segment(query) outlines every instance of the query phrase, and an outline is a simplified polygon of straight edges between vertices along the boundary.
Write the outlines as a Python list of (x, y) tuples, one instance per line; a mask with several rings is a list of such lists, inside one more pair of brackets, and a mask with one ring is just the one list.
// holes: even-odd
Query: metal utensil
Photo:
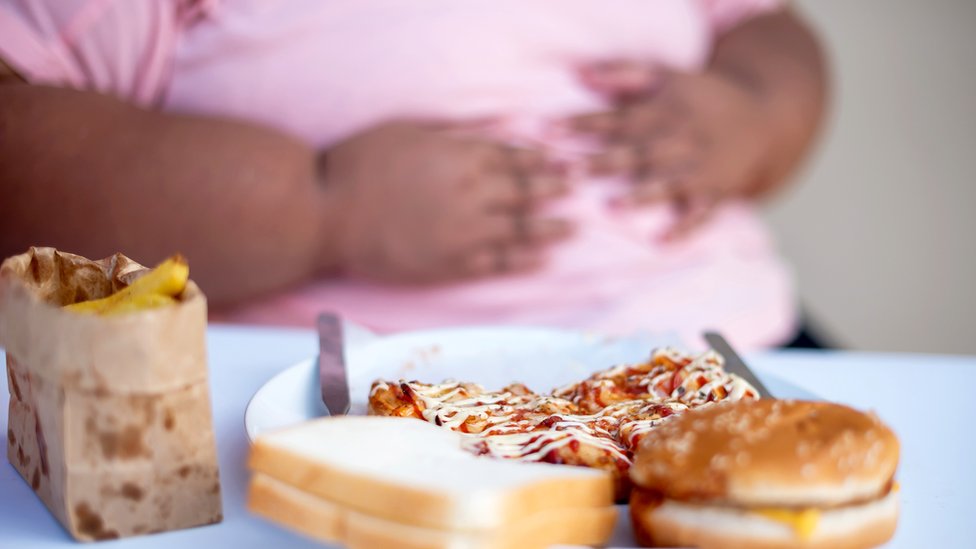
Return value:
[(342, 321), (337, 315), (330, 313), (323, 313), (318, 317), (317, 326), (320, 347), (318, 359), (319, 375), (323, 400), (331, 415), (335, 416), (347, 414), (350, 407), (350, 398), (345, 360)]
[(758, 392), (760, 398), (774, 398), (770, 392), (738, 355), (724, 337), (716, 332), (706, 332), (702, 335), (709, 345), (725, 359), (725, 370), (742, 378), (754, 387)]

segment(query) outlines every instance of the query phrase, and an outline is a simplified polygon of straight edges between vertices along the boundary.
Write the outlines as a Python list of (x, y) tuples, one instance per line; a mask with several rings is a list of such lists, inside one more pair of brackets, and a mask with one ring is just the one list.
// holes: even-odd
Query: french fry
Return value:
[(176, 255), (166, 260), (146, 274), (136, 279), (127, 287), (105, 298), (77, 303), (65, 306), (66, 310), (82, 313), (109, 315), (121, 314), (149, 309), (177, 303), (175, 298), (185, 289), (190, 270), (183, 256)]
[(129, 299), (116, 304), (102, 311), (100, 314), (107, 316), (112, 316), (170, 305), (175, 305), (178, 301), (171, 296), (159, 294), (142, 294), (140, 295), (133, 295)]

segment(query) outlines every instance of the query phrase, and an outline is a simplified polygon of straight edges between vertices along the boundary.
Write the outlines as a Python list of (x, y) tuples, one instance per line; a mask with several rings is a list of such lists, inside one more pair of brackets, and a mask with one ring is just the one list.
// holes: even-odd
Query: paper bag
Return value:
[(33, 248), (27, 253), (9, 258), (0, 267), (0, 343), (5, 347), (10, 403), (7, 436), (9, 460), (54, 515), (77, 540), (101, 540), (177, 529), (219, 522), (222, 517), (220, 486), (208, 385), (205, 345), (206, 299), (197, 286), (190, 281), (176, 305), (113, 316), (99, 316), (62, 310), (63, 305), (111, 295), (146, 270), (121, 254), (95, 262), (49, 248)]

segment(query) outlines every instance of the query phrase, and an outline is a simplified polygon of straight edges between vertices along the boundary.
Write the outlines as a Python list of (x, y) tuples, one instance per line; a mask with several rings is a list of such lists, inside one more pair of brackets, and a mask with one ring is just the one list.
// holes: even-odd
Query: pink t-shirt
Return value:
[[(299, 136), (315, 147), (325, 147), (387, 119), (417, 117), (456, 121), (493, 119), (492, 134), (505, 140), (540, 144), (572, 161), (579, 156), (580, 147), (552, 128), (565, 116), (605, 109), (605, 103), (578, 82), (578, 68), (587, 62), (619, 58), (643, 59), (670, 68), (693, 70), (704, 66), (717, 34), (760, 11), (775, 8), (776, 0), (615, 0), (290, 0), (282, 3), (265, 0), (0, 0), (0, 55), (31, 82), (102, 91), (162, 111), (235, 117), (265, 124)], [(747, 203), (728, 203), (693, 236), (677, 244), (663, 244), (654, 239), (671, 221), (664, 206), (626, 214), (608, 207), (607, 199), (616, 182), (575, 177), (573, 195), (552, 207), (578, 222), (575, 238), (552, 249), (547, 266), (538, 272), (425, 288), (389, 286), (351, 279), (327, 279), (245, 306), (222, 319), (310, 326), (317, 312), (329, 308), (381, 332), (470, 323), (546, 324), (612, 333), (669, 332), (694, 341), (703, 328), (720, 328), (738, 345), (751, 348), (779, 343), (795, 330), (795, 302), (791, 280), (754, 208)]]

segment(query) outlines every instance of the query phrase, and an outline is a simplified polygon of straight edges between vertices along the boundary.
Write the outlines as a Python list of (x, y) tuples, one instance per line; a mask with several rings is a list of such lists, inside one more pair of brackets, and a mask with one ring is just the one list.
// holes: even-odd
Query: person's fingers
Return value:
[(520, 173), (530, 176), (541, 175), (548, 175), (557, 176), (564, 175), (566, 171), (564, 163), (554, 159), (543, 150), (536, 148), (506, 145), (491, 143), (486, 145), (484, 160), (480, 167), (490, 172), (503, 174)]
[(550, 218), (516, 215), (516, 237), (526, 243), (541, 245), (563, 240), (573, 234), (574, 224), (563, 218)]
[(514, 189), (518, 194), (515, 206), (521, 205), (525, 207), (529, 207), (566, 195), (569, 191), (569, 183), (566, 177), (554, 176), (538, 176), (536, 177), (530, 177), (519, 180), (513, 181)]
[(649, 166), (653, 166), (658, 170), (666, 172), (674, 172), (691, 169), (699, 160), (703, 153), (701, 143), (684, 134), (672, 134), (670, 135), (660, 136), (652, 140), (645, 149), (645, 161)]
[(463, 275), (471, 277), (478, 277), (490, 275), (496, 273), (496, 254), (494, 250), (490, 248), (481, 248), (473, 252), (462, 257), (460, 261), (459, 269)]
[(623, 115), (619, 114), (615, 111), (608, 111), (606, 112), (594, 113), (572, 117), (567, 121), (567, 125), (570, 130), (576, 133), (606, 139), (620, 134)]
[(672, 178), (677, 175), (684, 176), (695, 169), (699, 162), (703, 151), (699, 143), (684, 133), (659, 133), (643, 138), (618, 141), (609, 144), (600, 152), (587, 158), (587, 167), (591, 175), (622, 175), (627, 176), (637, 183), (647, 179), (656, 180), (663, 178)]
[(672, 174), (685, 171), (694, 166), (699, 150), (695, 144), (680, 136), (660, 135), (644, 139), (627, 140), (608, 144), (600, 153), (593, 155), (588, 159), (587, 166), (592, 175), (627, 175), (636, 180), (646, 179), (652, 170), (660, 174)]
[(622, 121), (618, 131), (618, 137), (624, 139), (645, 139), (652, 140), (668, 138), (675, 133), (682, 123), (682, 120), (676, 120), (673, 113), (666, 104), (656, 100), (649, 100), (636, 105), (620, 110)]
[(593, 175), (601, 176), (608, 175), (634, 175), (643, 162), (646, 152), (642, 144), (622, 143), (615, 143), (605, 147), (603, 151), (590, 157), (587, 161), (587, 170)]
[(629, 192), (615, 201), (618, 206), (629, 207), (643, 206), (672, 201), (680, 194), (680, 181), (676, 179), (657, 176), (651, 176), (634, 183)]
[(541, 250), (530, 246), (516, 246), (494, 245), (477, 249), (463, 258), (460, 267), (465, 275), (475, 277), (520, 272), (535, 269), (543, 264), (544, 258)]
[(486, 179), (483, 188), (488, 195), (487, 200), (492, 207), (506, 210), (521, 209), (528, 209), (547, 201), (563, 196), (568, 193), (570, 188), (568, 178), (564, 175), (532, 175), (517, 171), (506, 177), (497, 177)]
[(489, 199), (490, 205), (493, 209), (499, 209), (508, 211), (513, 210), (529, 209), (540, 204), (567, 194), (570, 186), (565, 178), (546, 176), (534, 177), (530, 178), (519, 176), (497, 184), (495, 188), (488, 191), (491, 195)]
[(676, 125), (680, 125), (680, 121), (674, 120), (674, 113), (668, 110), (667, 106), (652, 99), (638, 104), (622, 107), (612, 111), (582, 115), (570, 118), (566, 124), (571, 132), (600, 140), (611, 140), (622, 141), (638, 139), (653, 139), (674, 133)]
[(659, 72), (648, 63), (629, 60), (615, 60), (617, 61), (602, 62), (584, 66), (580, 72), (581, 81), (592, 90), (614, 100), (620, 100), (624, 101), (652, 93)]
[(565, 239), (573, 233), (575, 226), (570, 221), (560, 218), (544, 217), (533, 215), (528, 210), (517, 210), (510, 212), (497, 212), (486, 217), (482, 222), (482, 228), (474, 238), (483, 244), (484, 242), (509, 244), (513, 243), (542, 245)]
[(544, 263), (544, 257), (540, 249), (530, 246), (512, 246), (510, 247), (501, 247), (496, 250), (498, 260), (496, 264), (500, 272), (519, 272), (536, 269)]
[(526, 174), (546, 173), (552, 168), (551, 164), (546, 154), (540, 150), (527, 148), (513, 147), (505, 147), (504, 153), (507, 165), (504, 170), (507, 172), (518, 172)]

